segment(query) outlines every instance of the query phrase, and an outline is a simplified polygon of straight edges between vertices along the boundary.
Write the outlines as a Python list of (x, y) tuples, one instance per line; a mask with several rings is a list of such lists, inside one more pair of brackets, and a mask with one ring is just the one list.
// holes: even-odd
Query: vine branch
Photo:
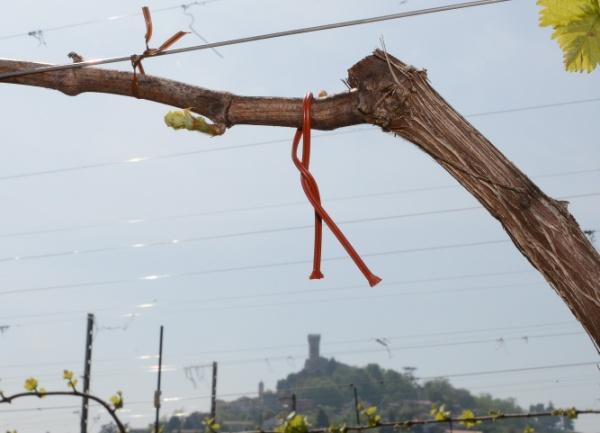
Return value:
[[(446, 170), (486, 208), (491, 215), (499, 221), (517, 248), (544, 277), (581, 323), (593, 340), (596, 348), (600, 349), (600, 256), (567, 209), (567, 204), (550, 198), (444, 99), (429, 83), (426, 72), (410, 66), (379, 49), (352, 67), (347, 73), (350, 91), (316, 100), (312, 108), (313, 128), (318, 129), (332, 129), (364, 123), (376, 125), (413, 143), (430, 156)], [(35, 86), (55, 89), (72, 96), (85, 92), (107, 93), (144, 99), (193, 111), (215, 122), (208, 129), (220, 133), (230, 126), (246, 124), (301, 128), (303, 113), (301, 99), (245, 96), (211, 90), (174, 81), (150, 76), (139, 77), (138, 95), (132, 94), (132, 73), (96, 68), (85, 68), (40, 73), (5, 79), (7, 83)], [(0, 59), (0, 73), (40, 67), (46, 65), (16, 60)]]
[(24, 392), (11, 395), (6, 395), (0, 392), (0, 404), (11, 404), (13, 400), (21, 398), (30, 397), (44, 398), (47, 396), (67, 396), (81, 398), (87, 398), (94, 401), (102, 406), (109, 414), (117, 425), (120, 433), (126, 433), (126, 429), (116, 413), (116, 409), (112, 407), (109, 403), (94, 395), (80, 392), (75, 389), (71, 391), (38, 391)]
[[(106, 93), (143, 99), (185, 109), (205, 116), (224, 129), (236, 125), (248, 124), (290, 127), (298, 128), (302, 126), (302, 98), (292, 98), (243, 96), (221, 91), (216, 91), (171, 80), (147, 75), (138, 76), (138, 91), (136, 96), (132, 89), (132, 73), (91, 67), (85, 68), (42, 73), (6, 79), (1, 81), (8, 83), (42, 87), (57, 90), (69, 96), (74, 96), (88, 92)], [(358, 102), (356, 92), (345, 92), (315, 100), (312, 113), (312, 128), (325, 130), (365, 123), (364, 119), (354, 109)], [(0, 73), (23, 70), (45, 66), (46, 64), (4, 59), (0, 59)]]
[[(500, 413), (492, 415), (468, 417), (449, 417), (442, 419), (415, 419), (395, 421), (383, 421), (366, 425), (343, 426), (336, 428), (329, 427), (323, 428), (308, 429), (303, 433), (343, 433), (347, 431), (359, 432), (372, 430), (384, 427), (391, 427), (397, 430), (408, 428), (419, 425), (442, 424), (447, 424), (458, 423), (475, 425), (484, 422), (491, 422), (514, 419), (523, 419), (547, 417), (567, 417), (573, 419), (578, 417), (579, 415), (590, 414), (600, 415), (600, 410), (586, 409), (588, 410), (581, 410), (574, 408), (569, 409), (559, 409), (551, 411), (519, 413)], [(256, 430), (254, 431), (245, 431), (239, 433), (282, 433), (282, 430)]]

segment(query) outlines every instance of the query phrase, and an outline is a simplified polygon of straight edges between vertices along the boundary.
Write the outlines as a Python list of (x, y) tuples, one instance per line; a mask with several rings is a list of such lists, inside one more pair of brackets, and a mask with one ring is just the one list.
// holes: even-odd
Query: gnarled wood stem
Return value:
[(600, 256), (567, 209), (567, 203), (554, 200), (546, 195), (480, 133), (445, 101), (430, 85), (425, 72), (413, 68), (377, 49), (375, 54), (364, 59), (349, 71), (349, 83), (358, 89), (359, 99), (358, 109), (369, 123), (378, 125), (414, 143), (433, 158), (476, 198), (502, 225), (518, 249), (545, 278), (565, 302), (593, 339), (597, 349), (600, 345)]

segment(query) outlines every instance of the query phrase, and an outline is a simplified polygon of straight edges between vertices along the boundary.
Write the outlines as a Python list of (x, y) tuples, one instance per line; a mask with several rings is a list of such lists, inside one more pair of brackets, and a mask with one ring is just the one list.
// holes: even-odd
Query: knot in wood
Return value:
[(409, 66), (377, 49), (374, 54), (364, 59), (349, 70), (349, 84), (358, 90), (359, 100), (356, 110), (364, 117), (367, 122), (380, 126), (385, 129), (402, 129), (410, 117), (411, 96), (418, 91), (420, 81), (426, 81), (426, 71)]

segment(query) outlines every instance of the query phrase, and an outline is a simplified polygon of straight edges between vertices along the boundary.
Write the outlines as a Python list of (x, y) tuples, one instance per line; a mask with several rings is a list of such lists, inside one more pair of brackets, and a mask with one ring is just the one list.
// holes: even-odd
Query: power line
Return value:
[[(492, 328), (480, 328), (469, 330), (444, 331), (424, 333), (408, 334), (397, 336), (384, 337), (388, 340), (397, 340), (417, 338), (447, 336), (493, 332), (500, 331), (517, 331), (527, 329), (536, 328), (559, 327), (575, 325), (579, 325), (579, 322), (567, 321), (554, 322), (531, 325), (513, 326), (508, 326)], [(305, 347), (307, 345), (294, 344), (296, 345), (286, 345), (254, 348), (250, 348), (223, 350), (217, 350), (194, 352), (194, 355), (211, 355), (227, 353), (256, 352), (266, 350), (275, 350)], [(373, 338), (357, 339), (326, 341), (324, 346), (350, 344), (358, 343), (373, 342)]]
[[(511, 0), (479, 0), (430, 8), (372, 17), (302, 28), (227, 40), (219, 42), (204, 44), (158, 52), (154, 57), (170, 55), (242, 44), (264, 40), (335, 29), (380, 22), (415, 16), (449, 11), (506, 2)], [(68, 64), (46, 66), (4, 73), (0, 74), (0, 80), (45, 72), (49, 72), (83, 68), (93, 66), (131, 61), (131, 56), (109, 58), (92, 60)]]
[[(484, 338), (454, 341), (447, 341), (446, 339), (437, 342), (421, 343), (399, 346), (390, 346), (389, 351), (394, 352), (411, 350), (463, 346), (490, 343), (502, 343), (518, 341), (528, 344), (530, 340), (564, 337), (581, 336), (587, 335), (579, 330), (574, 332), (560, 332), (517, 336)], [(244, 358), (221, 360), (218, 362), (223, 365), (245, 365), (255, 363), (263, 363), (266, 359), (270, 361), (285, 361), (291, 358), (295, 360), (303, 359), (305, 355), (295, 354), (291, 355), (262, 356), (259, 358)], [(380, 347), (375, 348), (365, 348), (349, 350), (326, 352), (328, 356), (351, 355), (359, 355), (369, 353), (388, 353), (388, 351)], [(64, 365), (71, 362), (60, 361), (56, 361), (51, 363), (40, 363), (1, 365), (3, 369), (30, 367), (38, 365)], [(119, 360), (119, 358), (114, 359), (94, 361), (99, 363), (106, 362), (114, 362)], [(475, 375), (483, 374), (480, 372), (471, 372), (462, 374)], [(179, 371), (185, 367), (181, 366), (175, 368)], [(119, 369), (125, 371), (130, 371), (130, 368)], [(101, 374), (103, 370), (98, 370), (98, 374)], [(369, 339), (365, 341), (373, 341), (373, 339)], [(430, 378), (421, 378), (424, 380)]]
[(450, 374), (431, 376), (417, 378), (420, 380), (433, 380), (441, 378), (448, 378), (465, 377), (487, 375), (503, 374), (517, 372), (524, 372), (564, 368), (573, 368), (585, 366), (597, 366), (600, 362), (600, 361), (596, 361), (592, 362), (585, 362), (561, 364), (556, 364), (539, 366), (518, 368), (497, 370), (488, 370), (472, 372), (452, 373)]
[[(525, 283), (451, 289), (436, 289), (432, 290), (418, 289), (407, 291), (380, 294), (376, 294), (348, 297), (338, 297), (326, 299), (319, 298), (311, 300), (258, 304), (209, 307), (169, 311), (164, 314), (206, 311), (221, 311), (225, 310), (248, 309), (294, 305), (318, 304), (331, 301), (339, 302), (343, 301), (366, 300), (412, 295), (446, 294), (470, 292), (484, 291), (498, 289), (507, 289), (528, 287), (538, 285), (543, 285), (547, 283)], [(192, 299), (173, 302), (166, 305), (188, 305), (192, 303), (205, 303), (238, 299), (261, 298), (276, 295), (285, 297), (298, 294), (307, 295), (321, 294), (323, 292), (337, 291), (363, 288), (359, 285), (336, 288), (287, 292), (280, 293), (245, 295), (207, 299)], [(20, 322), (14, 323), (3, 322), (2, 325), (10, 327), (8, 329), (59, 323), (70, 323), (80, 319), (61, 319), (47, 321), (24, 323)], [(15, 319), (60, 316), (75, 314), (83, 314), (86, 310), (58, 312), (13, 316), (7, 317)], [(400, 280), (399, 282), (387, 282), (385, 287), (389, 288), (406, 284)], [(93, 311), (106, 311), (122, 309), (122, 307), (108, 307)], [(130, 313), (136, 316), (140, 313)], [(0, 319), (6, 320), (6, 316)]]
[[(12, 289), (0, 291), (0, 295), (9, 295), (60, 290), (76, 288), (105, 286), (110, 285), (140, 282), (185, 277), (243, 271), (263, 269), (299, 265), (313, 262), (310, 260), (290, 260), (280, 262), (217, 268), (171, 274), (150, 274), (135, 278), (86, 282), (46, 286), (23, 289)], [(379, 257), (402, 254), (444, 250), (502, 244), (509, 243), (508, 239), (491, 240), (463, 243), (457, 243), (406, 249), (392, 250), (362, 254), (362, 257)], [(349, 258), (346, 256), (333, 256), (335, 257), (324, 258), (323, 261), (342, 261)]]
[[(389, 340), (395, 341), (409, 339), (429, 337), (448, 337), (460, 335), (468, 335), (497, 332), (497, 331), (510, 332), (524, 331), (533, 329), (556, 328), (561, 328), (566, 326), (579, 325), (579, 322), (569, 321), (562, 321), (560, 322), (550, 322), (527, 325), (509, 326), (486, 328), (465, 329), (459, 330), (408, 334), (386, 337)], [(287, 349), (304, 348), (306, 344), (295, 344), (293, 345), (285, 345), (262, 347), (239, 349), (241, 350), (225, 350), (196, 351), (186, 354), (184, 356), (213, 355), (228, 353), (253, 352), (261, 352), (267, 350), (280, 350)], [(9, 364), (0, 365), (1, 369), (18, 368), (29, 368), (39, 366), (53, 366), (78, 363), (80, 360), (63, 360), (61, 361)], [(333, 340), (327, 340), (323, 347), (338, 345), (342, 345), (373, 342), (373, 338), (364, 337), (359, 339)], [(94, 362), (99, 363), (117, 362), (142, 358), (117, 357), (113, 358), (95, 360)], [(542, 334), (540, 338), (544, 337), (553, 336), (566, 335), (566, 332), (559, 333), (555, 332), (554, 334), (550, 333)], [(585, 335), (580, 332), (574, 333), (570, 331), (571, 334)], [(243, 359), (235, 359), (235, 361), (243, 361)], [(487, 339), (486, 342), (496, 341)], [(152, 359), (157, 358), (153, 354)], [(331, 354), (336, 354), (340, 352), (334, 352)], [(212, 364), (206, 364), (207, 367)], [(518, 339), (522, 339), (521, 335)]]
[[(243, 231), (239, 232), (171, 239), (159, 241), (148, 241), (138, 242), (126, 245), (81, 249), (73, 249), (46, 253), (19, 255), (4, 257), (0, 257), (0, 263), (20, 262), (30, 260), (37, 260), (112, 252), (140, 250), (159, 247), (178, 246), (185, 244), (240, 237), (261, 235), (311, 229), (313, 225), (298, 225), (275, 228)], [(483, 210), (483, 206), (472, 206), (468, 207), (455, 208), (409, 213), (343, 220), (337, 222), (341, 225), (367, 223), (381, 221), (392, 221), (405, 218), (445, 214), (477, 210)], [(559, 199), (568, 199), (599, 196), (600, 192), (559, 197)]]
[[(311, 229), (313, 225), (298, 225), (276, 228), (244, 231), (214, 235), (199, 236), (158, 241), (138, 242), (132, 244), (109, 247), (57, 251), (48, 253), (23, 255), (4, 257), (0, 257), (0, 263), (14, 262), (19, 261), (34, 260), (70, 256), (132, 250), (139, 250), (156, 247), (173, 246), (179, 246), (183, 244), (241, 237)], [(349, 224), (353, 224), (400, 219), (403, 218), (442, 214), (483, 209), (480, 205), (472, 207), (467, 207), (433, 211), (362, 218), (338, 221), (339, 225)]]
[[(450, 342), (446, 341), (433, 343), (418, 344), (396, 347), (390, 346), (389, 351), (394, 352), (404, 350), (408, 350), (471, 345), (487, 343), (498, 343), (500, 339), (498, 338), (469, 340)], [(236, 359), (230, 360), (219, 360), (220, 364), (225, 365), (242, 365), (265, 362), (265, 359), (272, 361), (284, 361), (290, 358), (299, 359), (303, 359), (305, 355), (284, 355), (282, 356), (263, 356), (259, 358)], [(503, 341), (526, 341), (523, 337), (530, 339), (562, 337), (571, 336), (585, 336), (586, 334), (580, 331), (575, 332), (570, 332), (513, 337), (504, 338)], [(372, 349), (362, 349), (332, 352), (326, 354), (330, 356), (347, 355), (359, 355), (367, 353), (378, 353), (387, 354), (386, 349), (380, 347)], [(434, 376), (420, 379), (425, 380), (440, 377), (458, 377), (461, 375), (481, 375), (487, 372), (468, 372), (455, 375)], [(504, 372), (501, 370), (496, 373)]]
[[(336, 297), (321, 299), (323, 298), (300, 301), (293, 301), (261, 304), (239, 305), (233, 305), (214, 307), (206, 307), (190, 309), (182, 309), (176, 310), (169, 312), (179, 314), (187, 312), (194, 313), (202, 311), (212, 312), (215, 311), (240, 310), (259, 308), (279, 307), (299, 305), (321, 304), (332, 302), (339, 302), (371, 300), (410, 295), (443, 294), (457, 293), (488, 290), (499, 288), (499, 286), (494, 287), (448, 290), (439, 289), (433, 290), (416, 290), (409, 292), (364, 295), (356, 296)], [(501, 288), (527, 287), (536, 284), (518, 284), (516, 285), (505, 285)]]
[[(50, 169), (0, 176), (0, 181), (4, 181), (17, 179), (71, 172), (89, 169), (144, 163), (144, 162), (190, 156), (208, 153), (227, 151), (272, 144), (285, 143), (289, 142), (289, 138), (283, 138), (223, 147), (182, 152), (177, 152), (145, 157), (133, 157), (123, 160), (84, 164), (68, 167)], [(471, 117), (486, 116), (509, 113), (542, 109), (595, 102), (599, 102), (600, 98), (590, 98), (588, 99), (580, 99), (543, 104), (517, 107), (500, 110), (479, 112), (467, 114), (463, 117)], [(379, 131), (379, 128), (369, 127), (361, 127), (337, 131), (331, 131), (319, 134), (315, 134), (316, 137), (323, 138), (333, 136), (367, 132)], [(589, 173), (600, 171), (600, 169), (590, 169), (570, 172), (564, 172), (564, 175)], [(541, 175), (536, 177), (553, 177), (553, 173), (548, 175)], [(440, 189), (449, 188), (441, 185)]]
[[(302, 205), (306, 205), (306, 201), (292, 201), (288, 202), (223, 209), (167, 215), (162, 217), (152, 217), (134, 218), (109, 222), (78, 225), (6, 233), (0, 234), (0, 238), (10, 238), (58, 233), (123, 225), (132, 225), (144, 223), (218, 215), (233, 213), (275, 209)], [(387, 191), (329, 197), (324, 201), (331, 202), (342, 201), (366, 198), (373, 198), (412, 193), (424, 192), (460, 188), (459, 184), (408, 188)], [(532, 177), (536, 178), (549, 178), (585, 174), (600, 173), (600, 168), (576, 170), (543, 174)], [(438, 213), (456, 212), (454, 210), (434, 210), (409, 214), (405, 216), (421, 216)], [(564, 198), (576, 198), (594, 196), (598, 193), (572, 195)], [(208, 149), (210, 150), (195, 151), (190, 153), (215, 151), (219, 149)], [(132, 158), (129, 160), (147, 160), (153, 158)], [(114, 163), (100, 163), (96, 166), (110, 165)], [(461, 208), (467, 210), (476, 209), (477, 207)], [(122, 161), (114, 164), (123, 164)], [(285, 140), (276, 140), (280, 142)], [(81, 167), (90, 167), (86, 165)]]
[[(300, 295), (311, 295), (333, 292), (345, 291), (364, 288), (363, 285), (356, 284), (312, 289), (304, 289), (288, 290), (284, 292), (278, 291), (269, 291), (243, 295), (223, 296), (208, 298), (191, 298), (169, 303), (165, 305), (189, 305), (193, 303), (200, 303), (205, 304), (217, 302), (263, 298), (269, 298), (274, 296), (281, 297)], [(504, 275), (515, 275), (534, 272), (533, 271), (510, 271), (498, 273), (470, 274), (410, 280), (386, 281), (380, 290), (386, 290), (397, 286), (475, 278)], [(543, 282), (531, 282), (529, 283), (507, 284), (502, 285), (469, 287), (456, 289), (416, 290), (399, 292), (398, 295), (408, 295), (424, 293), (428, 294), (435, 293), (451, 293), (510, 288), (523, 287), (547, 283)], [(55, 311), (48, 313), (40, 313), (34, 314), (1, 316), (0, 320), (15, 319), (25, 319), (87, 313), (90, 309), (80, 310)], [(93, 313), (118, 310), (131, 310), (135, 308), (150, 308), (147, 303), (125, 308), (121, 305), (112, 307), (98, 308), (93, 309)], [(162, 307), (163, 303), (159, 302), (151, 306)], [(36, 322), (33, 324), (43, 324), (52, 322)], [(23, 324), (16, 324), (13, 326), (27, 326)]]
[(501, 114), (505, 114), (519, 112), (529, 111), (548, 108), (558, 107), (586, 103), (596, 102), (600, 101), (600, 98), (591, 98), (587, 99), (583, 99), (572, 101), (566, 101), (554, 103), (547, 104), (533, 105), (507, 109), (501, 110), (483, 112), (470, 114), (465, 117), (481, 117)]
[[(285, 143), (289, 142), (289, 138), (276, 139), (223, 147), (183, 152), (177, 152), (145, 157), (132, 157), (124, 160), (93, 163), (53, 169), (50, 169), (0, 176), (0, 181), (6, 181), (41, 176), (72, 172), (90, 169), (103, 168), (114, 166), (123, 166), (133, 164), (137, 164), (152, 161), (191, 156), (208, 153), (227, 151), (272, 144)], [(591, 98), (536, 105), (517, 107), (501, 110), (480, 112), (464, 115), (467, 117), (487, 116), (505, 113), (511, 113), (556, 107), (594, 102), (600, 101), (600, 98)], [(379, 129), (371, 127), (364, 127), (345, 130), (316, 134), (315, 137), (325, 138), (331, 136), (351, 134), (365, 132), (379, 131)], [(600, 171), (600, 169), (592, 169), (588, 170), (580, 170), (572, 173), (566, 172), (564, 174), (580, 174)], [(449, 187), (441, 186), (440, 189), (444, 189)]]
[[(150, 161), (176, 158), (216, 152), (220, 152), (260, 146), (279, 143), (290, 142), (289, 138), (283, 139), (268, 140), (237, 145), (190, 151), (169, 153), (159, 155), (143, 157), (136, 156), (124, 160), (93, 163), (53, 169), (49, 169), (15, 174), (11, 175), (0, 176), (0, 181), (5, 181), (17, 179), (35, 177), (43, 175), (50, 175), (104, 167), (129, 165), (130, 164), (138, 164)], [(316, 135), (318, 137), (322, 137), (351, 134), (358, 132), (364, 132), (376, 129), (374, 128), (353, 128), (353, 129), (329, 132)]]
[[(140, 16), (140, 12), (119, 15), (67, 24), (44, 28), (40, 28), (33, 30), (1, 36), (0, 37), (0, 41), (5, 40), (28, 36), (33, 36), (34, 33), (41, 34), (68, 29), (87, 26), (91, 25), (117, 21), (128, 18)], [(151, 13), (155, 14), (184, 8), (189, 8), (193, 6), (203, 6), (210, 3), (218, 2), (224, 0), (203, 0), (163, 8), (153, 9)]]

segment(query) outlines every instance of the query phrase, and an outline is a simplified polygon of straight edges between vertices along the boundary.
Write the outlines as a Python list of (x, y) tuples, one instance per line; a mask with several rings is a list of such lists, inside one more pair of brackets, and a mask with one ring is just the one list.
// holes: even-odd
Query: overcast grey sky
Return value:
[[(87, 94), (72, 98), (50, 90), (2, 84), (2, 157), (0, 161), (0, 198), (2, 205), (0, 257), (44, 256), (0, 261), (0, 323), (10, 327), (0, 334), (0, 388), (8, 393), (19, 391), (26, 376), (36, 376), (46, 389), (63, 388), (62, 368), (82, 372), (85, 312), (96, 312), (99, 328), (94, 348), (93, 391), (104, 397), (121, 388), (130, 403), (122, 419), (136, 427), (152, 421), (153, 360), (160, 323), (165, 325), (164, 413), (208, 409), (208, 370), (196, 389), (184, 376), (183, 367), (220, 361), (220, 395), (254, 394), (261, 379), (272, 389), (277, 379), (302, 368), (307, 333), (322, 333), (322, 353), (355, 366), (376, 362), (386, 368), (418, 367), (416, 375), (424, 377), (466, 372), (600, 361), (591, 343), (561, 300), (515, 249), (497, 222), (481, 209), (439, 212), (478, 205), (436, 164), (411, 144), (364, 126), (347, 129), (347, 134), (314, 134), (313, 167), (328, 209), (337, 221), (434, 212), (430, 214), (341, 225), (383, 283), (370, 289), (349, 259), (323, 262), (323, 281), (309, 281), (313, 230), (303, 229), (185, 242), (191, 238), (310, 225), (312, 214), (289, 156), (293, 129), (237, 126), (218, 139), (165, 128), (162, 117), (170, 107), (116, 96)], [(223, 60), (209, 51), (145, 60), (146, 72), (206, 87), (251, 95), (301, 96), (307, 91), (343, 92), (347, 69), (374, 49), (383, 34), (390, 53), (428, 72), (433, 86), (463, 114), (600, 97), (598, 72), (588, 75), (564, 73), (560, 53), (548, 30), (539, 28), (534, 0), (514, 0), (509, 3), (223, 48)], [(554, 198), (600, 192), (600, 153), (597, 136), (599, 102), (470, 118), (474, 125)], [(191, 8), (198, 31), (211, 41), (440, 5), (445, 1), (332, 0), (326, 1), (224, 0)], [(600, 407), (600, 374), (595, 365), (450, 379), (454, 385), (500, 397), (515, 397), (521, 405), (552, 401), (557, 406)], [(89, 58), (126, 55), (143, 50), (144, 19), (139, 16), (43, 34), (46, 46), (27, 36), (0, 41), (0, 56), (61, 64), (72, 49)], [(0, 36), (139, 11), (144, 3), (154, 9), (178, 5), (173, 0), (96, 2), (65, 0), (4, 2), (0, 19)], [(13, 410), (80, 404), (71, 400), (31, 400), (0, 409), (0, 430), (78, 432), (79, 426), (74, 409), (19, 412)], [(572, 198), (570, 208), (584, 229), (600, 229), (600, 196)], [(189, 23), (189, 17), (179, 8), (154, 15), (154, 46)], [(327, 258), (345, 255), (326, 229), (323, 255)], [(291, 262), (306, 263), (207, 273), (202, 271)], [(198, 215), (206, 212), (292, 203), (296, 205)], [(577, 421), (581, 431), (598, 433), (591, 418)], [(45, 174), (38, 172), (105, 163), (99, 167)], [(391, 340), (392, 357), (373, 340), (385, 337)], [(109, 419), (93, 407), (94, 430)], [(54, 253), (98, 249), (109, 250), (45, 257)], [(479, 343), (440, 347), (439, 343), (487, 340)], [(190, 34), (178, 46), (202, 43)], [(1, 293), (32, 288), (51, 288), (34, 292)], [(380, 193), (422, 188), (426, 190), (391, 194)], [(330, 200), (357, 194), (362, 198)], [(586, 170), (580, 174), (544, 176)], [(161, 246), (137, 245), (165, 241)]]

